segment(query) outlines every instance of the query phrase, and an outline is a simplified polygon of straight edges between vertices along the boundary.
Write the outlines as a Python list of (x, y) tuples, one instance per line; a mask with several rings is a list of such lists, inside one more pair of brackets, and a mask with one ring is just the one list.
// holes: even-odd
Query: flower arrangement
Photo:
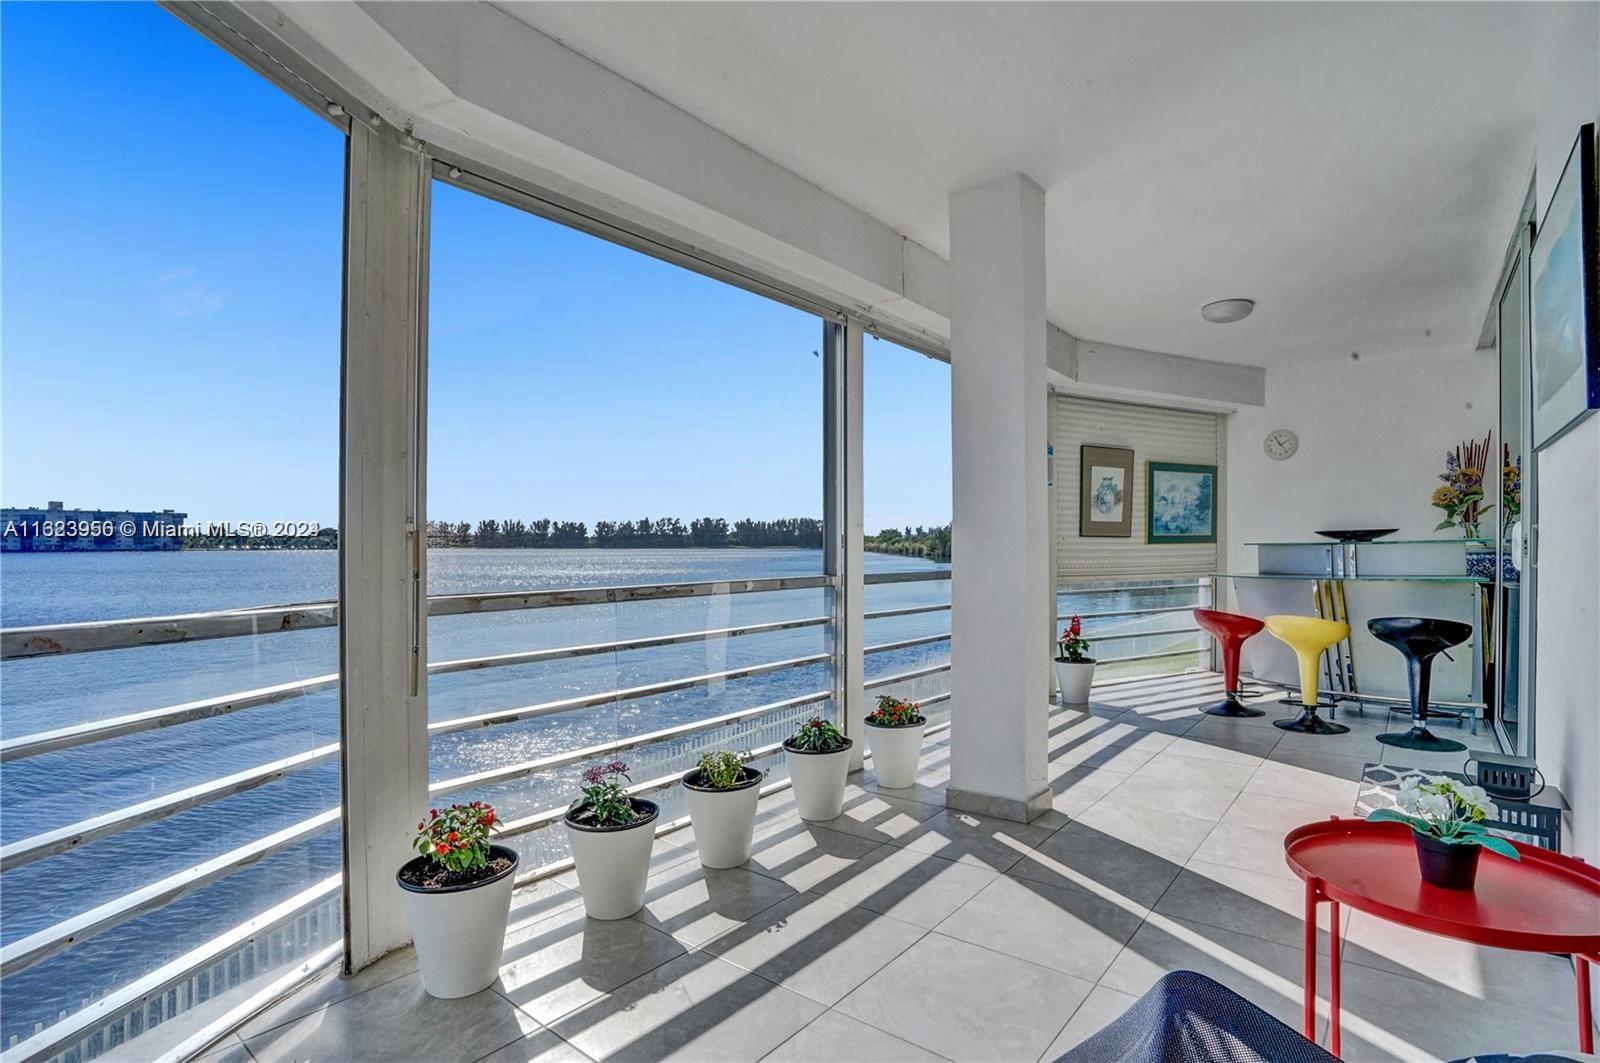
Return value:
[(1466, 440), (1445, 456), (1445, 472), (1438, 477), (1443, 483), (1432, 492), (1430, 504), (1444, 512), (1445, 516), (1436, 527), (1436, 531), (1460, 526), (1465, 538), (1478, 538), (1481, 519), (1493, 506), (1484, 507), (1484, 475), (1490, 450), (1491, 432), (1481, 443)]
[(708, 787), (718, 790), (727, 790), (736, 788), (745, 782), (745, 762), (749, 759), (748, 755), (724, 750), (702, 754), (698, 761), (696, 770), (699, 776), (699, 781)]
[(1090, 642), (1082, 637), (1082, 622), (1080, 616), (1074, 615), (1069, 624), (1058, 639), (1059, 654), (1056, 660), (1073, 663), (1089, 663), (1092, 659), (1087, 656), (1090, 647)]
[(835, 752), (846, 747), (850, 742), (839, 729), (832, 723), (819, 717), (814, 717), (799, 726), (793, 736), (787, 741), (786, 745), (798, 751), (816, 753), (828, 753)]
[(1522, 487), (1522, 461), (1520, 455), (1513, 461), (1510, 452), (1509, 444), (1503, 444), (1502, 494), (1502, 509), (1504, 518), (1507, 523), (1517, 520), (1520, 516)]
[(585, 784), (581, 789), (583, 795), (576, 813), (577, 818), (590, 825), (602, 827), (620, 827), (632, 823), (639, 816), (623, 786), (632, 782), (628, 775), (628, 765), (620, 760), (604, 764), (594, 765), (584, 770), (583, 777)]
[(1451, 845), (1480, 847), (1513, 860), (1521, 860), (1517, 850), (1506, 840), (1488, 832), (1481, 822), (1494, 810), (1483, 787), (1461, 783), (1442, 775), (1426, 776), (1410, 775), (1401, 779), (1396, 799), (1398, 807), (1374, 810), (1368, 820), (1403, 822), (1418, 834)]
[(916, 726), (925, 722), (925, 718), (920, 714), (920, 707), (918, 703), (907, 701), (887, 694), (877, 696), (877, 709), (865, 717), (865, 723), (879, 727), (895, 728)]
[(467, 805), (457, 804), (443, 810), (430, 808), (428, 819), (419, 822), (412, 848), (437, 866), (449, 871), (459, 873), (478, 870), (487, 866), (490, 853), (490, 834), (499, 829), (496, 813), (492, 806), (480, 801), (474, 801)]

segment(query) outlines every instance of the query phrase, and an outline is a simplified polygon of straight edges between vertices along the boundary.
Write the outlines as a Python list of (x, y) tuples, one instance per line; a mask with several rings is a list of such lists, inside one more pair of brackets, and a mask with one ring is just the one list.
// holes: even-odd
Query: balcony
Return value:
[[(716, 872), (699, 867), (689, 830), (668, 829), (657, 842), (644, 912), (613, 924), (585, 920), (570, 871), (516, 892), (499, 983), (475, 997), (443, 1002), (423, 993), (411, 952), (396, 954), (348, 980), (330, 974), (248, 1022), (204, 1059), (268, 1061), (330, 1057), (359, 1044), (365, 1058), (546, 1059), (1052, 1059), (1119, 1014), (1164, 972), (1187, 968), (1223, 982), (1292, 1026), (1300, 1020), (1304, 890), (1283, 861), (1282, 833), (1291, 825), (1355, 811), (1362, 757), (1378, 763), (1400, 752), (1371, 740), (1393, 724), (1386, 712), (1340, 713), (1360, 738), (1337, 752), (1259, 720), (1216, 719), (1198, 712), (1220, 693), (1214, 677), (1187, 675), (1102, 685), (1089, 713), (1057, 709), (1050, 717), (1053, 811), (1026, 826), (948, 811), (941, 798), (948, 775), (948, 735), (929, 741), (914, 791), (884, 791), (869, 770), (852, 780), (843, 817), (820, 825), (798, 821), (786, 790), (761, 801), (754, 855), (747, 867)], [(1510, 953), (1447, 941), (1346, 912), (1344, 1054), (1352, 1060), (1454, 1058), (1521, 1045), (1567, 1046), (1573, 1037), (1572, 969), (1566, 958)]]

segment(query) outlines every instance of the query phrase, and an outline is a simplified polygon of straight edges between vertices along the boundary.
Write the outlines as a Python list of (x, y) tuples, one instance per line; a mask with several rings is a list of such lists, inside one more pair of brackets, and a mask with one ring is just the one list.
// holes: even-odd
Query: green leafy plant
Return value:
[(704, 786), (719, 790), (734, 789), (745, 781), (744, 768), (748, 755), (724, 750), (702, 754), (697, 764), (700, 781)]
[(453, 872), (464, 872), (483, 868), (489, 860), (491, 833), (499, 829), (497, 816), (492, 806), (480, 801), (474, 801), (467, 805), (457, 804), (445, 809), (430, 809), (428, 818), (419, 822), (413, 848), (437, 866)]
[(920, 713), (920, 706), (916, 703), (897, 698), (891, 695), (878, 695), (876, 710), (865, 717), (865, 722), (878, 727), (894, 728), (914, 726), (924, 723), (925, 719)]
[(1074, 663), (1089, 663), (1092, 659), (1087, 656), (1090, 647), (1090, 642), (1082, 637), (1082, 622), (1080, 616), (1074, 615), (1069, 624), (1058, 639), (1059, 655), (1056, 660)]
[(577, 813), (589, 823), (603, 827), (626, 826), (639, 817), (624, 786), (632, 781), (627, 774), (628, 765), (620, 760), (606, 764), (594, 765), (585, 770), (583, 776), (585, 784), (582, 788), (583, 799)]
[(1442, 775), (1424, 777), (1412, 775), (1401, 779), (1396, 799), (1398, 807), (1374, 810), (1367, 818), (1372, 821), (1389, 821), (1405, 823), (1418, 833), (1449, 844), (1478, 846), (1513, 860), (1521, 860), (1517, 850), (1506, 840), (1490, 833), (1481, 823), (1493, 810), (1485, 790), (1481, 787), (1463, 784)]
[(824, 753), (835, 752), (846, 747), (849, 741), (834, 724), (819, 717), (814, 717), (800, 725), (786, 744), (792, 748), (803, 752)]

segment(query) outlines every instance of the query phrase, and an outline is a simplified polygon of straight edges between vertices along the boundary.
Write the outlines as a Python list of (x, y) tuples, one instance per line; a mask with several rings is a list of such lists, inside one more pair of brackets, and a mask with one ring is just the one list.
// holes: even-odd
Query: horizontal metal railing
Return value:
[(939, 570), (916, 570), (897, 572), (864, 573), (863, 580), (864, 585), (875, 585), (901, 583), (948, 581), (952, 578), (952, 570), (947, 569)]
[[(320, 602), (113, 621), (94, 621), (0, 629), (0, 661), (17, 659), (323, 628), (338, 625), (337, 604)], [(820, 588), (833, 585), (831, 576), (807, 576), (665, 584), (429, 595), (428, 616), (435, 617), (513, 610), (675, 599)]]

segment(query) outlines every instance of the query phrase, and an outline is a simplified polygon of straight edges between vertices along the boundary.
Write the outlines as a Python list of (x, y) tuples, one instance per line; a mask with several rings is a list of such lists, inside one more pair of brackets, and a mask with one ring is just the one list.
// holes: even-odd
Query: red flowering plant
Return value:
[(482, 801), (474, 801), (469, 804), (455, 804), (446, 809), (430, 809), (428, 819), (419, 822), (413, 848), (421, 855), (429, 858), (433, 864), (446, 870), (459, 873), (477, 870), (486, 867), (490, 856), (491, 834), (499, 828), (497, 815), (493, 807)]
[(897, 698), (891, 695), (878, 695), (876, 710), (865, 717), (865, 722), (870, 725), (887, 728), (894, 728), (916, 726), (925, 722), (925, 718), (920, 714), (920, 706), (916, 703)]
[(1073, 615), (1068, 626), (1059, 637), (1058, 644), (1060, 652), (1057, 661), (1076, 663), (1088, 663), (1093, 660), (1087, 654), (1090, 648), (1090, 642), (1082, 637), (1082, 622), (1080, 616)]

